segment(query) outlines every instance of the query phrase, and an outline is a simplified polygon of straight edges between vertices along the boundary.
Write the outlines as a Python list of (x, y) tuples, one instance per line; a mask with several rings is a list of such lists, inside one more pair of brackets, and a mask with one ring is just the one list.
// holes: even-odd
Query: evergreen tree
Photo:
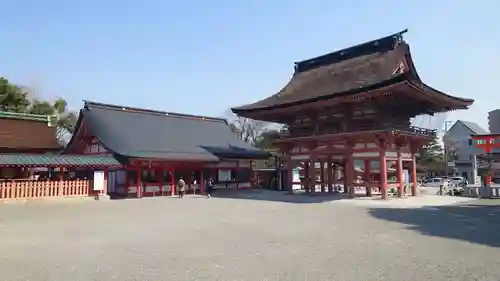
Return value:
[(6, 78), (0, 77), (0, 110), (3, 111), (13, 112), (20, 113), (26, 112), (27, 108), (29, 107), (30, 103), (28, 99), (28, 93), (22, 90), (22, 88), (11, 83)]
[(280, 133), (278, 130), (268, 130), (262, 133), (261, 133), (259, 137), (254, 141), (254, 146), (255, 146), (263, 150), (268, 150), (272, 148), (272, 142), (278, 138)]
[(417, 155), (417, 160), (419, 163), (434, 162), (439, 162), (443, 161), (444, 157), (444, 151), (443, 147), (439, 142), (437, 137), (435, 137), (427, 144), (422, 147), (419, 151)]
[(66, 101), (61, 98), (52, 103), (47, 101), (35, 99), (31, 103), (28, 97), (28, 93), (20, 87), (13, 84), (6, 78), (0, 77), (0, 111), (14, 112), (19, 113), (26, 113), (42, 115), (53, 115), (57, 117), (57, 122), (55, 123), (57, 127), (57, 138), (60, 139), (66, 134), (70, 134), (74, 132), (74, 128), (77, 120), (77, 115), (73, 112), (68, 110)]

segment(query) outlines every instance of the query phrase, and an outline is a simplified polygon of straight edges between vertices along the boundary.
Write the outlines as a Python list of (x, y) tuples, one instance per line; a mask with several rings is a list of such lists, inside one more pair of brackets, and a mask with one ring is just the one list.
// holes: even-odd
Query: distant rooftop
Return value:
[(484, 129), (476, 123), (468, 121), (460, 120), (456, 121), (459, 122), (460, 122), (475, 134), (478, 135), (485, 134), (489, 134), (490, 132)]
[(2, 130), (0, 134), (0, 153), (18, 153), (22, 152), (27, 153), (43, 153), (49, 151), (59, 150), (61, 147), (56, 136), (56, 128), (52, 122), (53, 118), (57, 116), (50, 116), (0, 111), (0, 127)]
[(25, 113), (19, 113), (3, 111), (0, 111), (0, 118), (7, 119), (25, 120), (32, 121), (46, 122), (50, 122), (52, 118), (56, 117), (55, 116), (41, 115)]

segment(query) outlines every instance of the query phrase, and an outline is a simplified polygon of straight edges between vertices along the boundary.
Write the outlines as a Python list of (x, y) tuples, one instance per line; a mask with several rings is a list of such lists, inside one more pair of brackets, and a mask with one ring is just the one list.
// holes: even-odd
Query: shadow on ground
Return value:
[(285, 192), (269, 190), (228, 190), (220, 189), (213, 192), (213, 197), (220, 198), (235, 199), (256, 200), (278, 202), (301, 204), (308, 204), (328, 202), (339, 200), (346, 199), (348, 198), (346, 194), (340, 193), (320, 193), (320, 192), (305, 194), (306, 193), (290, 194)]
[(430, 207), (415, 209), (403, 209), (373, 208), (368, 212), (376, 218), (396, 222), (408, 225), (408, 228), (419, 232), (424, 235), (461, 240), (494, 247), (500, 247), (500, 201), (496, 200), (496, 202), (485, 200), (467, 204), (460, 204), (448, 206)]

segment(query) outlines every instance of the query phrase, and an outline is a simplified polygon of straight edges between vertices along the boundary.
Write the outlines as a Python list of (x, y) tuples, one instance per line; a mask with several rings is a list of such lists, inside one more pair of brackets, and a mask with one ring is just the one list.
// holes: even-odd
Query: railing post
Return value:
[(58, 196), (63, 196), (63, 179), (64, 167), (59, 167), (60, 172), (59, 175), (59, 179), (58, 192)]

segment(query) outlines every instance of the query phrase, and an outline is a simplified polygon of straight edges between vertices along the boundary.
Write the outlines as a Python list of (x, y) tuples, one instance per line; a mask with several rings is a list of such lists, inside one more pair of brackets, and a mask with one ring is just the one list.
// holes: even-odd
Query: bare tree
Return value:
[(237, 136), (246, 142), (254, 144), (258, 141), (262, 134), (262, 133), (266, 132), (270, 124), (270, 123), (263, 121), (258, 120), (254, 120), (249, 118), (238, 116), (231, 112), (230, 108), (224, 115), (231, 129)]

